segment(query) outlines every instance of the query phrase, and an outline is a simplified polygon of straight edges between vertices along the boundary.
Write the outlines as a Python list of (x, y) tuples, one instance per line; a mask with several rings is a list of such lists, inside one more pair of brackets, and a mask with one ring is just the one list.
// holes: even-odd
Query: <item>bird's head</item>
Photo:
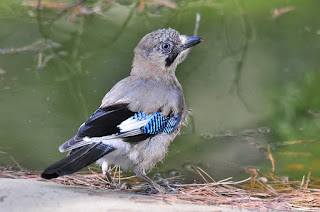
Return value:
[(133, 64), (133, 68), (131, 74), (137, 75), (148, 74), (144, 72), (157, 72), (160, 74), (174, 74), (176, 67), (180, 62), (181, 59), (188, 49), (196, 45), (202, 41), (202, 39), (197, 37), (191, 37), (184, 35), (180, 35), (179, 32), (170, 28), (165, 29), (160, 29), (152, 32), (144, 36), (141, 40), (137, 46), (134, 51), (135, 54)]

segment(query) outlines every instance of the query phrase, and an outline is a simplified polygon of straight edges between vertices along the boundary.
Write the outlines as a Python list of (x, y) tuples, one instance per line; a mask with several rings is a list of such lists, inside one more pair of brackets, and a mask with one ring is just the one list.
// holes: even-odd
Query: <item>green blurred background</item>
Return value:
[(241, 179), (250, 175), (247, 168), (256, 168), (265, 174), (273, 171), (268, 155), (268, 144), (275, 161), (275, 175), (288, 176), (292, 179), (300, 179), (310, 171), (313, 177), (320, 177), (320, 145), (318, 141), (320, 133), (320, 59), (320, 24), (319, 1), (289, 0), (282, 1), (274, 0), (265, 1), (247, 0), (184, 0), (176, 1), (154, 0), (137, 1), (127, 0), (87, 0), (79, 7), (67, 8), (72, 1), (41, 1), (43, 8), (36, 10), (37, 1), (0, 0), (0, 166), (14, 166), (13, 157), (21, 166), (31, 170), (41, 170), (64, 156), (56, 148), (76, 133), (79, 126), (99, 107), (102, 97), (117, 82), (129, 74), (135, 46), (144, 35), (159, 28), (171, 27), (186, 35), (193, 35), (196, 13), (200, 13), (201, 19), (198, 35), (205, 41), (193, 49), (186, 61), (179, 66), (176, 74), (183, 87), (187, 103), (193, 114), (188, 125), (170, 146), (169, 152), (163, 163), (159, 163), (152, 173), (167, 177), (181, 173), (189, 180), (201, 180), (194, 168), (200, 167), (217, 180), (231, 176), (235, 179)]

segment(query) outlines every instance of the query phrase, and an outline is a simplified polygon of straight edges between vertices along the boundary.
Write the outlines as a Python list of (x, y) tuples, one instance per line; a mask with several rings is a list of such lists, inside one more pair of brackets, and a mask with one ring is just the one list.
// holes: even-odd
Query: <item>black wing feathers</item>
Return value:
[(129, 143), (136, 143), (147, 139), (148, 138), (156, 136), (152, 134), (140, 134), (138, 135), (131, 136), (125, 137), (123, 137), (122, 140)]
[(85, 167), (94, 162), (108, 153), (109, 153), (115, 150), (115, 148), (111, 146), (104, 144), (101, 142), (97, 143), (93, 143), (82, 147), (76, 151), (74, 153), (69, 155), (65, 158), (57, 162), (46, 169), (45, 170), (41, 175), (42, 178), (49, 179), (55, 178), (59, 176), (70, 174), (71, 174), (80, 170)]
[(118, 125), (125, 120), (134, 115), (134, 112), (130, 111), (127, 107), (127, 104), (117, 104), (119, 105), (107, 106), (109, 107), (100, 108), (93, 114), (83, 126), (81, 126), (78, 132), (78, 137), (86, 137), (84, 136), (93, 137), (100, 137), (110, 135), (117, 133), (119, 133)]
[[(84, 137), (99, 137), (112, 135), (121, 132), (117, 126), (127, 119), (133, 116), (136, 113), (131, 111), (127, 108), (128, 104), (118, 104), (98, 109), (79, 129), (77, 135), (64, 144), (60, 147), (62, 151), (68, 149), (73, 146), (82, 141)], [(55, 178), (60, 176), (74, 173), (89, 165), (110, 152), (114, 151), (116, 149), (99, 141), (98, 143), (92, 143), (84, 146), (76, 147), (69, 153), (67, 157), (57, 162), (46, 169), (42, 174), (42, 178), (48, 179)], [(125, 142), (136, 143), (155, 135), (147, 134), (140, 134), (140, 135), (121, 137)]]
[[(63, 143), (63, 148), (65, 149), (79, 142), (85, 137), (100, 137), (115, 134), (121, 132), (117, 126), (130, 117), (134, 116), (135, 112), (130, 111), (127, 107), (127, 104), (118, 104), (120, 105), (115, 105), (103, 108), (99, 108), (79, 129), (77, 135), (64, 144)], [(146, 139), (155, 135), (149, 134), (140, 134), (138, 135), (123, 137), (122, 138), (123, 141), (131, 143), (136, 143)], [(73, 150), (68, 154), (73, 154), (74, 152)]]

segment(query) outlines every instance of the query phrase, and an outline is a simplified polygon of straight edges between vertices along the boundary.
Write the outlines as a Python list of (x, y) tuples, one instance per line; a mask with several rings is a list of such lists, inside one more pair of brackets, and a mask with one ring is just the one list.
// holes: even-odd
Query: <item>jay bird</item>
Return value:
[(189, 48), (201, 42), (201, 38), (182, 35), (174, 29), (169, 28), (157, 30), (145, 35), (134, 50), (134, 58), (130, 75), (117, 83), (104, 97), (101, 105), (86, 122), (81, 125), (76, 135), (59, 147), (60, 152), (70, 151), (67, 156), (44, 170), (40, 177), (50, 179), (76, 172), (96, 161), (101, 166), (103, 172), (111, 183), (111, 178), (108, 173), (109, 165), (114, 164), (126, 169), (133, 168), (137, 176), (151, 184), (158, 192), (165, 193), (165, 189), (147, 177), (144, 170), (149, 169), (164, 158), (170, 144), (180, 131), (181, 126), (187, 114), (187, 109), (182, 88), (175, 75), (176, 66), (185, 58)]

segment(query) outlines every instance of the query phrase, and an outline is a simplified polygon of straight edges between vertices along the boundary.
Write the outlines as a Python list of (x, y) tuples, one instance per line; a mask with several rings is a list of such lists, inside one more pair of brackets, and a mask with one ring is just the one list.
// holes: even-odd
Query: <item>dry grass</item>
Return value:
[(242, 182), (240, 186), (238, 182), (222, 181), (211, 184), (210, 183), (196, 186), (186, 186), (181, 188), (181, 194), (168, 196), (166, 195), (156, 195), (164, 198), (168, 201), (176, 202), (177, 201), (185, 201), (190, 203), (212, 205), (222, 205), (259, 210), (282, 210), (319, 211), (320, 203), (320, 186), (315, 184), (310, 185), (311, 179), (309, 174), (306, 180), (302, 179), (302, 181), (287, 181), (281, 180), (272, 174), (268, 176), (262, 174), (257, 171), (249, 178), (251, 181)]
[[(169, 188), (179, 189), (180, 194), (153, 194), (154, 197), (170, 202), (184, 202), (207, 205), (219, 205), (258, 210), (284, 210), (307, 211), (319, 211), (320, 205), (320, 179), (312, 179), (311, 172), (300, 181), (289, 181), (286, 179), (281, 179), (271, 173), (267, 174), (260, 173), (258, 170), (251, 170), (251, 176), (244, 181), (234, 182), (229, 178), (217, 182), (203, 170), (199, 167), (197, 170), (204, 180), (205, 184), (176, 184), (174, 183), (182, 179), (178, 177), (166, 179), (161, 179), (158, 183)], [(66, 185), (79, 186), (101, 189), (115, 189), (114, 187), (110, 187), (103, 174), (95, 172), (96, 167), (90, 167), (89, 172), (85, 172), (78, 174), (50, 180), (52, 182)], [(0, 178), (27, 179), (35, 179), (41, 181), (47, 181), (40, 178), (40, 172), (23, 170), (24, 169), (17, 170), (1, 167), (0, 170)], [(135, 186), (129, 190), (141, 193), (147, 193), (145, 191), (149, 189), (147, 184), (143, 182), (137, 183), (135, 176), (127, 177), (123, 177), (120, 169), (114, 167), (112, 175), (116, 182), (129, 182)]]

